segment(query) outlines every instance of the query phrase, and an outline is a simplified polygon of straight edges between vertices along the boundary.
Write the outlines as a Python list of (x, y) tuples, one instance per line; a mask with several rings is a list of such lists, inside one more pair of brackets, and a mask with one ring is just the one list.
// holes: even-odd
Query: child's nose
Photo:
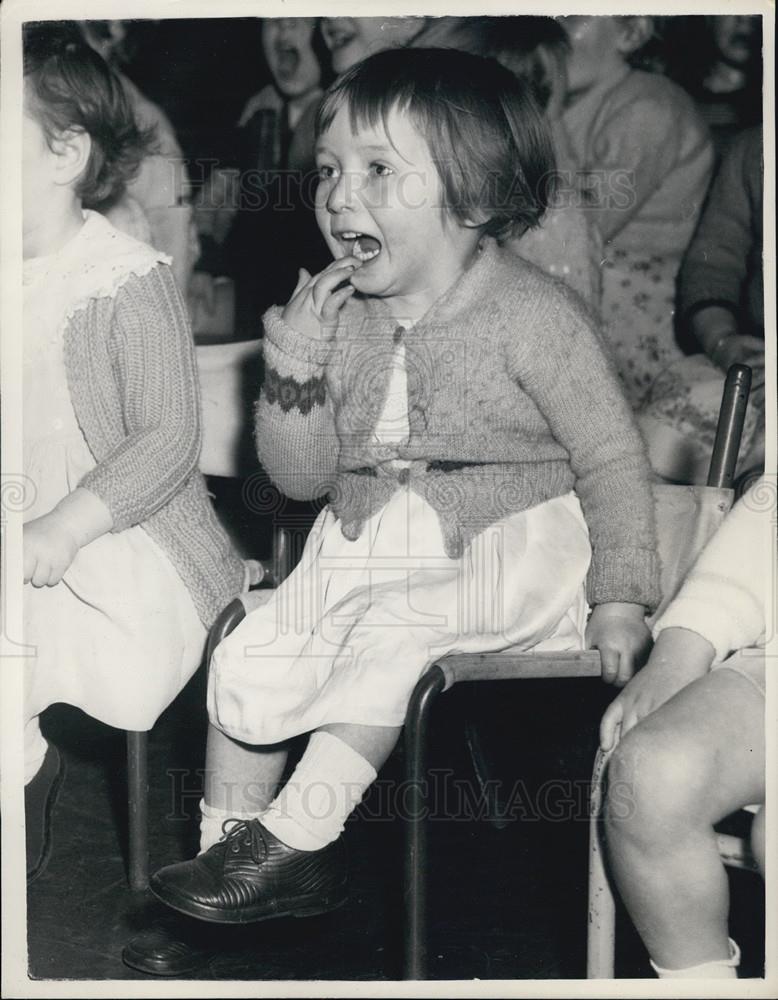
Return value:
[(327, 200), (327, 208), (332, 213), (338, 213), (351, 210), (353, 208), (355, 200), (355, 176), (345, 171), (340, 174), (330, 190)]

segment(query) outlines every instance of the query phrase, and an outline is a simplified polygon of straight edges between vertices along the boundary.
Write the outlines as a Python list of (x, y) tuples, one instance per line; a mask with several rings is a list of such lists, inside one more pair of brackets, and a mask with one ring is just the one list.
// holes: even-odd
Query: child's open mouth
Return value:
[(335, 235), (341, 242), (347, 245), (347, 249), (349, 254), (355, 257), (363, 263), (366, 263), (374, 259), (378, 256), (382, 249), (380, 241), (373, 237), (356, 231), (345, 231)]
[(296, 47), (288, 45), (278, 44), (275, 49), (278, 76), (283, 80), (288, 80), (292, 78), (297, 71), (300, 61), (300, 54)]

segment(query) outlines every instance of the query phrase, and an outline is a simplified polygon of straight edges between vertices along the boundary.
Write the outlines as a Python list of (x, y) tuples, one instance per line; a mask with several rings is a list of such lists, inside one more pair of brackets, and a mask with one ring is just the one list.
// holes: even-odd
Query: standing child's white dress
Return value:
[[(572, 492), (500, 520), (476, 537), (458, 560), (447, 557), (437, 513), (406, 484), (400, 485), (387, 504), (368, 520), (356, 541), (346, 539), (334, 514), (327, 507), (315, 521), (298, 565), (264, 605), (252, 612), (216, 650), (209, 670), (208, 707), (211, 722), (233, 738), (253, 744), (271, 744), (331, 723), (402, 726), (412, 690), (427, 666), (445, 653), (495, 651), (511, 646), (562, 650), (582, 648), (587, 609), (584, 586), (591, 555), (588, 532), (577, 497)], [(396, 459), (396, 447), (409, 437), (404, 344), (396, 348), (386, 403), (375, 433), (388, 457), (378, 473), (403, 480), (402, 468), (411, 464)]]
[[(119, 532), (106, 534), (81, 548), (60, 582), (52, 587), (24, 587), (25, 641), (36, 649), (26, 672), (25, 722), (56, 701), (74, 705), (108, 725), (135, 730), (147, 730), (195, 671), (201, 659), (205, 634), (190, 593), (165, 552), (139, 524)], [(107, 239), (106, 232), (115, 233), (99, 215), (87, 213), (84, 227), (58, 253), (24, 262), (24, 386), (23, 415), (24, 471), (34, 499), (23, 515), (26, 522), (50, 512), (96, 464), (76, 419), (68, 387), (63, 340), (69, 318), (96, 297), (113, 296), (131, 275), (143, 276), (165, 257), (134, 241)]]

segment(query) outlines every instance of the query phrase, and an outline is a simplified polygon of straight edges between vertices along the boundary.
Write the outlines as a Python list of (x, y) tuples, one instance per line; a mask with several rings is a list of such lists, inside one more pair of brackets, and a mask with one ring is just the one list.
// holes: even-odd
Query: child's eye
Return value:
[(321, 164), (318, 168), (318, 172), (319, 178), (323, 180), (334, 178), (337, 174), (337, 168), (330, 164)]
[(383, 177), (388, 176), (394, 173), (391, 167), (385, 164), (376, 162), (370, 164), (370, 172), (376, 176)]

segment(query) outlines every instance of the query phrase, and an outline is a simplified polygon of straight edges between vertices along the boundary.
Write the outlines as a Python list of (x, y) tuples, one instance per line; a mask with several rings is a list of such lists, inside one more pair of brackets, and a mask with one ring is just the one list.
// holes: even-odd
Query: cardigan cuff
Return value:
[(693, 597), (678, 596), (654, 624), (652, 631), (655, 639), (663, 629), (678, 627), (697, 633), (709, 642), (715, 649), (714, 662), (721, 662), (734, 650), (750, 644), (751, 639), (746, 628), (723, 607), (716, 607), (714, 602)]
[(590, 606), (618, 601), (643, 605), (649, 614), (655, 610), (661, 599), (659, 579), (659, 562), (657, 554), (652, 550), (632, 548), (609, 549), (600, 555), (594, 553), (587, 580), (587, 598)]
[(680, 317), (680, 321), (684, 326), (688, 326), (693, 318), (700, 312), (707, 308), (714, 307), (722, 308), (731, 312), (737, 321), (740, 311), (737, 303), (731, 300), (720, 298), (707, 298), (698, 300), (684, 310)]
[(282, 309), (278, 306), (273, 306), (263, 315), (263, 322), (266, 340), (274, 348), (297, 361), (311, 366), (322, 367), (327, 361), (331, 355), (333, 346), (331, 341), (324, 341), (315, 340), (300, 333), (291, 327), (282, 317)]
[(117, 533), (125, 530), (141, 522), (145, 518), (134, 507), (131, 502), (126, 502), (126, 492), (122, 489), (125, 485), (121, 480), (111, 476), (110, 471), (98, 464), (95, 468), (86, 473), (78, 484), (79, 488), (84, 488), (100, 499), (112, 515), (111, 533)]

